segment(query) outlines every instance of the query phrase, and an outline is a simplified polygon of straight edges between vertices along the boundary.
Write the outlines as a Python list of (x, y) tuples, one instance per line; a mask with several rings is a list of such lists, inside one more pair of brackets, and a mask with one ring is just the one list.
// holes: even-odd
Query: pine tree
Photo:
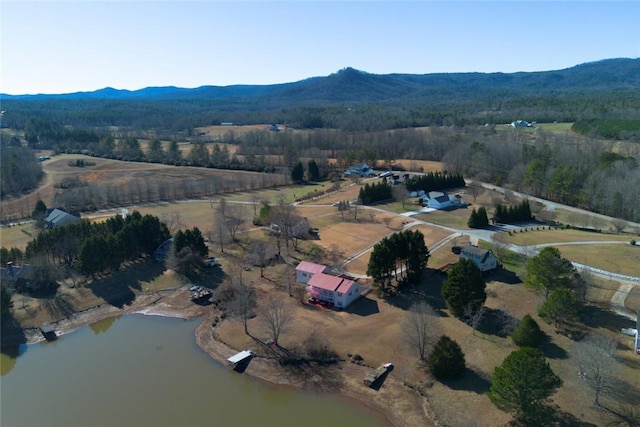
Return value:
[(532, 421), (544, 411), (544, 401), (554, 393), (562, 385), (562, 381), (551, 369), (543, 354), (538, 350), (528, 347), (523, 347), (506, 357), (502, 364), (495, 369), (492, 379), (489, 396), (493, 403), (501, 409), (511, 413), (521, 420)]
[(466, 367), (465, 356), (457, 342), (456, 342), (444, 334), (435, 345), (428, 358), (428, 365), (433, 375), (440, 380), (445, 379), (455, 379), (460, 377), (464, 374)]
[(453, 315), (457, 317), (461, 317), (469, 306), (472, 306), (474, 312), (478, 309), (483, 306), (486, 299), (485, 282), (479, 269), (472, 260), (462, 258), (447, 273), (447, 278), (444, 283), (441, 292), (447, 306)]
[(544, 334), (535, 320), (527, 313), (522, 320), (519, 325), (515, 328), (511, 334), (511, 338), (515, 344), (521, 347), (531, 347), (535, 348), (541, 345), (544, 340)]
[(478, 224), (478, 215), (475, 208), (473, 208), (473, 209), (470, 216), (468, 221), (467, 224), (470, 228), (480, 228)]
[(294, 183), (302, 183), (304, 179), (304, 168), (302, 162), (298, 161), (294, 166), (291, 171), (291, 178)]

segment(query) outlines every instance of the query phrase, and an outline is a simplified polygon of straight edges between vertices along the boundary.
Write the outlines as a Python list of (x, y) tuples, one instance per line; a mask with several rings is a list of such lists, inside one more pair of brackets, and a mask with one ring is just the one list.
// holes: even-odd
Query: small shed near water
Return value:
[(240, 365), (249, 361), (253, 356), (253, 354), (251, 350), (246, 350), (238, 353), (228, 358), (227, 360), (231, 366), (235, 369), (236, 368)]
[(49, 324), (45, 324), (45, 325), (40, 326), (39, 330), (43, 336), (47, 341), (52, 341), (57, 339), (57, 333), (56, 333), (54, 325)]

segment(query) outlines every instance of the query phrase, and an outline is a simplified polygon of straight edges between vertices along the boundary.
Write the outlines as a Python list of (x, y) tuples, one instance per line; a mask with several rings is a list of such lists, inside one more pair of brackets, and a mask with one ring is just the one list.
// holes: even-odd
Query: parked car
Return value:
[(208, 257), (205, 261), (205, 266), (210, 267), (219, 266), (220, 264), (220, 262), (214, 257)]
[(461, 253), (462, 247), (460, 246), (453, 246), (451, 249), (451, 253), (459, 255)]

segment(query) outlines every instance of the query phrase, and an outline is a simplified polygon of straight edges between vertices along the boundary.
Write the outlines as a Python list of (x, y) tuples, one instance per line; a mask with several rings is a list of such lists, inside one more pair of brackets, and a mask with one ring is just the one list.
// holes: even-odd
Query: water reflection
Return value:
[[(328, 395), (312, 395), (288, 388), (267, 386), (214, 361), (197, 347), (194, 338), (194, 330), (198, 322), (146, 316), (130, 315), (109, 323), (81, 329), (47, 345), (31, 345), (26, 353), (26, 346), (18, 347), (13, 358), (3, 354), (3, 377), (0, 392), (2, 408), (2, 427), (89, 425), (94, 426), (135, 425), (139, 427), (165, 425), (273, 426), (302, 425), (306, 427), (341, 426), (385, 426), (386, 422), (371, 413)], [(319, 412), (320, 407), (322, 416), (308, 416)], [(20, 355), (20, 364), (14, 364)]]
[(113, 325), (120, 317), (113, 317), (109, 318), (90, 324), (89, 327), (95, 335), (108, 331)]

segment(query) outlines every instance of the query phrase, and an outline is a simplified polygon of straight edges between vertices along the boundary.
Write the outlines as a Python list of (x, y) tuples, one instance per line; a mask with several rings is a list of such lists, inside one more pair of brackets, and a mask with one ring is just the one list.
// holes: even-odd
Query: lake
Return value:
[(199, 320), (184, 320), (154, 316), (129, 315), (110, 319), (80, 329), (53, 342), (22, 346), (17, 360), (2, 354), (2, 374), (0, 386), (0, 423), (1, 427), (64, 426), (248, 426), (387, 426), (385, 420), (362, 405), (333, 396), (308, 393), (290, 388), (269, 386), (214, 361), (195, 344), (194, 332)]

